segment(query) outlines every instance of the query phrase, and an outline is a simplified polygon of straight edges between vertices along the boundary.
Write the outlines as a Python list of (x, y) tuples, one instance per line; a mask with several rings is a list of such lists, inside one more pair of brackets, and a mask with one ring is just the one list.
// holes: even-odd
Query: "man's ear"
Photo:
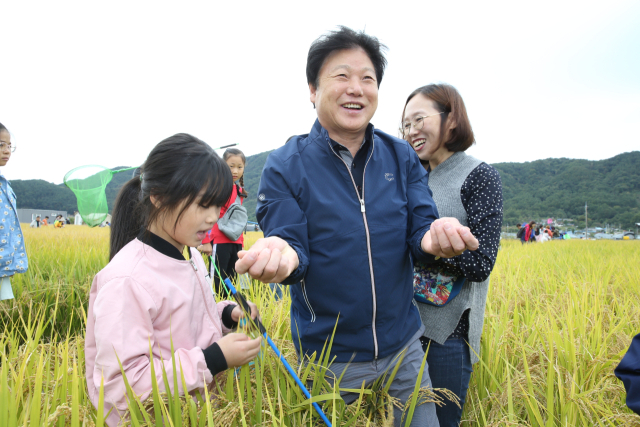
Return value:
[(317, 89), (316, 88), (312, 83), (309, 83), (310, 96), (310, 100), (315, 108), (316, 96)]

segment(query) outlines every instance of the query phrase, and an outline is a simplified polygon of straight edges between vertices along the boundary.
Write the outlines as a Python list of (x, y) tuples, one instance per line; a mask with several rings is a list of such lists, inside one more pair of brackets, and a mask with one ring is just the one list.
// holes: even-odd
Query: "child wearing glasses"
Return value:
[[(28, 262), (23, 235), (17, 213), (16, 197), (8, 181), (0, 171), (0, 278), (0, 301), (14, 298), (10, 279), (14, 274), (27, 272)], [(5, 126), (0, 123), (0, 167), (5, 167), (16, 147), (11, 141), (11, 135)]]

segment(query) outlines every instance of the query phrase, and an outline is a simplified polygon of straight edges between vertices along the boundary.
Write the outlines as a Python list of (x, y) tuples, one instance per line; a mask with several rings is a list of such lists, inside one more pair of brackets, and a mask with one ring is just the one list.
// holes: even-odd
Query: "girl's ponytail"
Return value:
[(116, 198), (112, 217), (110, 241), (110, 261), (127, 244), (137, 237), (145, 222), (143, 209), (139, 209), (141, 189), (141, 176), (136, 176), (123, 185)]
[(243, 180), (244, 176), (243, 176), (239, 178), (239, 183), (242, 191), (238, 194), (241, 198), (245, 198), (249, 196), (248, 195), (245, 189)]

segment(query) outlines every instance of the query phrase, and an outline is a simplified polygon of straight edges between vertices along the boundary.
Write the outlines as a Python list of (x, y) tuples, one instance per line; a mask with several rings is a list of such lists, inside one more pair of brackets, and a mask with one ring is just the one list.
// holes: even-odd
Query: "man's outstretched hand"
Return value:
[(247, 251), (240, 251), (238, 254), (239, 259), (235, 264), (237, 274), (245, 274), (247, 271), (252, 278), (265, 283), (280, 283), (285, 279), (298, 267), (299, 261), (297, 253), (282, 239), (278, 237), (269, 237), (260, 239)]
[(432, 223), (430, 230), (426, 233), (422, 240), (421, 244), (423, 251), (442, 258), (450, 258), (461, 254), (466, 250), (475, 251), (479, 246), (479, 242), (470, 231), (468, 227), (463, 227), (456, 218), (440, 218)]

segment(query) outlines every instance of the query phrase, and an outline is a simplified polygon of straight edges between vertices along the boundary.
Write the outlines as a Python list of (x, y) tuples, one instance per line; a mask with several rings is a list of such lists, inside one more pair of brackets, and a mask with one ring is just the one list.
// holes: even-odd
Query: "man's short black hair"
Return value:
[(332, 52), (341, 50), (361, 48), (365, 51), (372, 63), (375, 69), (378, 87), (379, 87), (382, 80), (387, 61), (383, 52), (388, 48), (375, 37), (365, 34), (364, 31), (357, 32), (345, 26), (339, 26), (339, 30), (330, 32), (321, 36), (312, 43), (308, 53), (306, 71), (308, 83), (317, 88), (319, 84), (319, 73), (326, 59)]

